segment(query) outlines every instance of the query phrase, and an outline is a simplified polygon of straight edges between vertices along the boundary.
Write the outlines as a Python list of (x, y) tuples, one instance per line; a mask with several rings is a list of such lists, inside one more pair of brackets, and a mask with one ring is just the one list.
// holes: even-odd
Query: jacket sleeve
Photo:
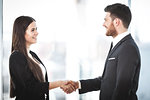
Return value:
[(101, 77), (99, 77), (94, 79), (80, 80), (81, 84), (81, 89), (79, 89), (79, 94), (85, 93), (88, 92), (100, 90), (101, 82)]
[(9, 61), (9, 65), (10, 75), (15, 86), (15, 91), (18, 93), (22, 93), (42, 95), (43, 94), (48, 93), (49, 89), (49, 82), (40, 82), (34, 78), (34, 77), (28, 66), (27, 61), (24, 55), (18, 52), (13, 52), (15, 53), (11, 54)]
[(131, 92), (131, 88), (133, 91), (133, 84), (134, 86), (136, 82), (136, 80), (137, 82), (136, 77), (138, 77), (139, 72), (138, 71), (140, 68), (139, 62), (140, 64), (140, 58), (138, 48), (136, 48), (136, 46), (129, 44), (131, 45), (127, 45), (123, 47), (120, 51), (121, 51), (118, 56), (117, 72), (116, 85), (116, 86), (113, 93), (112, 98), (111, 100), (127, 100), (127, 99)]

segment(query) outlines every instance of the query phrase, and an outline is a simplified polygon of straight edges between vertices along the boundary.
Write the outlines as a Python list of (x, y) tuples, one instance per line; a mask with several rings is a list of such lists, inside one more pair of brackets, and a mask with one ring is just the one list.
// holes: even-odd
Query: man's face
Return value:
[(115, 37), (117, 33), (113, 23), (112, 17), (111, 19), (110, 14), (111, 13), (107, 12), (105, 17), (104, 20), (105, 20), (103, 24), (103, 25), (106, 29), (107, 31), (106, 32), (106, 36), (110, 36)]

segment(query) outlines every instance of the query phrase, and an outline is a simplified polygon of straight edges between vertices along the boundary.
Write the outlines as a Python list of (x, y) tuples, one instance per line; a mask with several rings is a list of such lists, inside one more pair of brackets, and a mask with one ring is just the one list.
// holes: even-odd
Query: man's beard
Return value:
[(106, 36), (113, 36), (111, 37), (115, 36), (113, 37), (117, 36), (117, 34), (116, 29), (115, 29), (113, 24), (111, 24), (111, 25), (108, 29), (106, 33)]

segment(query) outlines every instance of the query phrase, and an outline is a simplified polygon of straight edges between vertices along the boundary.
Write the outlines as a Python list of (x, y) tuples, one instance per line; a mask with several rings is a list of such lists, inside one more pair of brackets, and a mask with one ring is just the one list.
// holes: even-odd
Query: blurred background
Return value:
[[(150, 100), (150, 85), (150, 75), (148, 75), (150, 72), (150, 61), (148, 60), (150, 56), (150, 35), (149, 31), (150, 17), (149, 9), (150, 11), (150, 0), (86, 0), (0, 0), (0, 89), (0, 100), (15, 100), (9, 98), (9, 78), (10, 80), (9, 71), (9, 57), (11, 53), (11, 46), (12, 34), (13, 22), (17, 17), (22, 15), (29, 16), (33, 17), (36, 21), (39, 33), (38, 38), (38, 42), (31, 47), (32, 51), (36, 52), (47, 68), (48, 73), (49, 81), (64, 80), (72, 80), (76, 81), (82, 79), (86, 79), (93, 78), (97, 77), (101, 75), (103, 71), (105, 61), (112, 38), (105, 36), (105, 29), (102, 25), (104, 21), (104, 15), (105, 17), (104, 8), (108, 5), (114, 3), (123, 3), (129, 6), (131, 10), (133, 16), (129, 31), (130, 31), (135, 40), (139, 47), (141, 55), (142, 63), (140, 75), (139, 85), (138, 92), (137, 92), (139, 100)], [(50, 91), (50, 100), (99, 100), (99, 91), (91, 92), (85, 94), (79, 95), (77, 91), (70, 94), (66, 94), (59, 88)]]

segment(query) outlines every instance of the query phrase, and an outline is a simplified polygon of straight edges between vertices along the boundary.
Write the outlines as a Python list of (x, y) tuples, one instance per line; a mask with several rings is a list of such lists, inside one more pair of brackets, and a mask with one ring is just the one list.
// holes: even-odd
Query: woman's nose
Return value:
[(39, 34), (36, 29), (35, 34), (38, 35)]

